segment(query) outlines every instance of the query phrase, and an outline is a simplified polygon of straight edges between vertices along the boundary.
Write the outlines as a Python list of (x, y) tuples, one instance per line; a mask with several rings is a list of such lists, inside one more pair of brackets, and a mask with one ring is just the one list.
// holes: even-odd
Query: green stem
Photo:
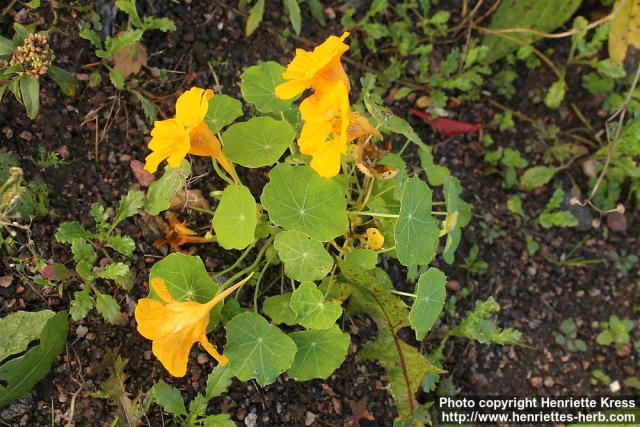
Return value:
[(238, 267), (243, 260), (247, 257), (250, 252), (255, 246), (257, 242), (258, 241), (254, 241), (250, 246), (246, 248), (239, 258), (230, 266), (219, 272), (214, 275), (214, 279), (216, 279), (223, 276)]
[(267, 260), (264, 265), (261, 271), (260, 270), (260, 275), (256, 282), (254, 290), (254, 296), (253, 300), (254, 306), (254, 310), (257, 314), (258, 310), (258, 298), (259, 294), (260, 286), (263, 276), (270, 264), (268, 260)]
[(187, 203), (187, 207), (192, 210), (205, 213), (212, 215), (216, 214), (215, 213), (215, 211), (208, 209), (195, 206), (188, 204)]
[(394, 289), (388, 291), (391, 292), (391, 293), (399, 295), (408, 297), (417, 298), (417, 295), (415, 294), (410, 293), (401, 291), (393, 290)]
[(226, 174), (222, 172), (218, 166), (217, 162), (214, 157), (211, 157), (213, 167), (217, 175), (229, 184), (231, 185), (235, 185), (235, 184)]
[(394, 218), (398, 218), (400, 216), (397, 214), (390, 214), (373, 212), (363, 211), (350, 211), (349, 213), (351, 214), (367, 216), (376, 217)]
[(232, 284), (239, 278), (256, 270), (260, 263), (267, 249), (271, 245), (272, 239), (269, 239), (260, 250), (256, 258), (252, 264), (240, 271), (235, 274), (225, 281), (221, 287), (221, 290), (224, 290)]
[(376, 251), (379, 254), (388, 252), (392, 251), (396, 249), (396, 248), (395, 244), (394, 246), (384, 249), (383, 249)]

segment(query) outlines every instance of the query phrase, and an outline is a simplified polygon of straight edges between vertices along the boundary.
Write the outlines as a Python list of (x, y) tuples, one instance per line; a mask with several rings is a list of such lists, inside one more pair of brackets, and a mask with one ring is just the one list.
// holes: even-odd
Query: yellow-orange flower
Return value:
[(164, 366), (170, 374), (176, 377), (181, 377), (186, 374), (187, 362), (191, 347), (198, 341), (207, 352), (221, 364), (225, 365), (229, 362), (225, 356), (220, 354), (207, 338), (206, 331), (209, 321), (209, 316), (212, 309), (227, 296), (245, 283), (251, 275), (240, 282), (224, 290), (207, 303), (203, 304), (193, 301), (176, 301), (166, 287), (164, 280), (160, 278), (155, 278), (151, 281), (151, 285), (162, 301), (149, 298), (139, 299), (135, 312), (135, 316), (139, 333), (146, 338), (152, 340), (152, 352)]
[(277, 97), (284, 99), (290, 99), (298, 95), (308, 88), (312, 88), (316, 93), (330, 91), (337, 82), (342, 82), (349, 90), (349, 82), (340, 61), (341, 56), (350, 48), (343, 42), (350, 34), (346, 32), (339, 37), (331, 36), (311, 52), (297, 48), (295, 58), (289, 63), (283, 76), (286, 82), (276, 87), (275, 92)]
[(311, 167), (317, 171), (319, 175), (326, 177), (336, 176), (340, 169), (340, 155), (347, 152), (347, 131), (349, 123), (350, 111), (348, 96), (348, 88), (341, 82), (337, 82), (326, 94), (315, 93), (300, 103), (300, 111), (304, 124), (298, 140), (298, 144), (302, 153), (312, 156)]
[(156, 171), (160, 163), (166, 159), (169, 165), (173, 167), (178, 167), (188, 154), (200, 156), (212, 156), (233, 176), (231, 165), (224, 155), (221, 150), (221, 144), (207, 125), (204, 120), (208, 110), (208, 102), (214, 95), (213, 90), (194, 87), (179, 97), (176, 103), (176, 114), (175, 118), (154, 122), (154, 127), (151, 133), (152, 138), (147, 147), (153, 151), (146, 157), (145, 170), (152, 173)]
[(339, 173), (341, 163), (340, 158), (349, 149), (347, 143), (359, 137), (369, 135), (380, 136), (379, 132), (371, 126), (366, 118), (356, 113), (351, 112), (348, 97), (348, 88), (341, 82), (336, 82), (330, 91), (323, 93), (315, 93), (302, 101), (299, 108), (304, 124), (298, 142), (301, 153), (312, 156), (311, 167), (324, 177), (333, 177)]

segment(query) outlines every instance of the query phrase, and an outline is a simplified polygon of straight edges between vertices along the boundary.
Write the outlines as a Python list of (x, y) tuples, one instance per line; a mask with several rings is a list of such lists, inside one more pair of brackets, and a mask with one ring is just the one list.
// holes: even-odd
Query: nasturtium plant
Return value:
[[(398, 330), (411, 326), (418, 340), (424, 340), (437, 323), (447, 297), (445, 273), (430, 265), (441, 252), (444, 262), (453, 263), (463, 227), (471, 220), (471, 206), (461, 198), (462, 187), (444, 166), (435, 165), (430, 151), (407, 122), (383, 107), (372, 76), (363, 77), (363, 105), (352, 105), (349, 94), (351, 85), (339, 59), (348, 47), (346, 34), (331, 37), (311, 52), (299, 50), (287, 68), (272, 61), (246, 68), (241, 77), (242, 100), (200, 88), (192, 88), (177, 98), (175, 118), (155, 122), (146, 169), (152, 173), (166, 160), (164, 175), (149, 187), (143, 206), (148, 215), (157, 215), (170, 208), (172, 198), (188, 189), (190, 170), (187, 156), (210, 157), (213, 171), (224, 184), (210, 193), (212, 208), (192, 207), (196, 211), (210, 217), (211, 227), (204, 236), (169, 214), (170, 232), (188, 236), (171, 246), (174, 250), (186, 243), (214, 243), (227, 250), (235, 260), (213, 272), (196, 255), (168, 254), (151, 268), (149, 297), (141, 299), (135, 312), (140, 333), (153, 342), (153, 353), (172, 376), (186, 375), (192, 345), (201, 345), (226, 370), (241, 381), (256, 380), (261, 386), (273, 383), (281, 374), (300, 381), (329, 377), (345, 360), (351, 341), (339, 318), (363, 312), (371, 316), (378, 326), (378, 337), (359, 351), (359, 357), (379, 360), (386, 369), (401, 421), (417, 420), (426, 408), (417, 403), (415, 395), (427, 374), (432, 384), (443, 371), (418, 350), (400, 339)], [(192, 412), (172, 389), (160, 385), (153, 393), (166, 412), (181, 420), (200, 413), (196, 400)], [(398, 259), (418, 279), (413, 292), (399, 289), (380, 266), (387, 259)], [(413, 172), (400, 154), (383, 149), (385, 142), (397, 140), (418, 146), (423, 171)], [(209, 340), (207, 333), (224, 326), (227, 342), (221, 349)], [(94, 259), (89, 246), (76, 243), (77, 257), (88, 264)], [(261, 189), (242, 181), (253, 173), (267, 178)], [(88, 240), (83, 228), (77, 226), (73, 233)], [(478, 339), (474, 333), (460, 330), (458, 335)]]

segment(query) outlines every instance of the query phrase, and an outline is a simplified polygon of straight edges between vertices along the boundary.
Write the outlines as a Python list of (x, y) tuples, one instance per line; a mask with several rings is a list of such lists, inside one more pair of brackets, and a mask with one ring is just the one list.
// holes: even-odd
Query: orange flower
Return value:
[(160, 278), (155, 278), (151, 281), (151, 285), (162, 301), (149, 298), (143, 298), (139, 300), (135, 312), (135, 316), (139, 333), (146, 338), (152, 341), (152, 352), (172, 376), (181, 377), (185, 375), (190, 351), (194, 343), (199, 342), (207, 352), (221, 364), (225, 365), (229, 362), (225, 356), (220, 354), (207, 338), (206, 333), (211, 310), (226, 297), (248, 281), (251, 274), (242, 281), (226, 289), (204, 305), (194, 301), (176, 301), (166, 288), (165, 281)]
[(147, 147), (153, 152), (146, 157), (145, 170), (151, 173), (155, 172), (162, 161), (166, 159), (169, 165), (173, 167), (178, 167), (188, 154), (200, 156), (213, 156), (231, 176), (235, 177), (231, 165), (222, 152), (220, 143), (204, 120), (208, 110), (208, 102), (214, 95), (213, 90), (194, 87), (179, 97), (176, 103), (176, 114), (175, 118), (154, 122), (154, 127), (151, 133), (152, 138)]
[(215, 241), (213, 240), (198, 236), (196, 231), (192, 230), (184, 223), (179, 221), (175, 215), (168, 212), (167, 217), (169, 224), (168, 226), (158, 217), (160, 224), (165, 234), (165, 239), (160, 239), (154, 242), (154, 246), (159, 247), (164, 244), (168, 244), (172, 250), (177, 250), (182, 246), (189, 243), (211, 243)]
[(310, 52), (297, 48), (295, 57), (289, 64), (283, 76), (287, 82), (277, 86), (275, 90), (276, 96), (282, 99), (290, 99), (298, 95), (308, 88), (312, 88), (316, 93), (330, 91), (337, 82), (341, 82), (349, 89), (349, 82), (340, 61), (341, 56), (350, 48), (343, 42), (350, 34), (346, 32), (339, 37), (331, 35), (327, 40)]

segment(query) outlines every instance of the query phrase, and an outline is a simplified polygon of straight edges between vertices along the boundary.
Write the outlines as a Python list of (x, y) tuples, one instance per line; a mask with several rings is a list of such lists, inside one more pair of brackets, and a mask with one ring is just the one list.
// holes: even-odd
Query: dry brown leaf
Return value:
[[(609, 36), (609, 55), (612, 61), (622, 66), (629, 57), (637, 56), (639, 50), (640, 52), (640, 0), (619, 0), (614, 6), (614, 10), (619, 7), (617, 14), (611, 22), (611, 28)], [(620, 2), (625, 2), (620, 6)], [(634, 62), (631, 58), (630, 63)]]
[(113, 55), (112, 59), (115, 69), (119, 71), (125, 79), (131, 75), (137, 74), (141, 69), (141, 68), (147, 64), (147, 52), (145, 47), (139, 42), (135, 42), (120, 49)]

